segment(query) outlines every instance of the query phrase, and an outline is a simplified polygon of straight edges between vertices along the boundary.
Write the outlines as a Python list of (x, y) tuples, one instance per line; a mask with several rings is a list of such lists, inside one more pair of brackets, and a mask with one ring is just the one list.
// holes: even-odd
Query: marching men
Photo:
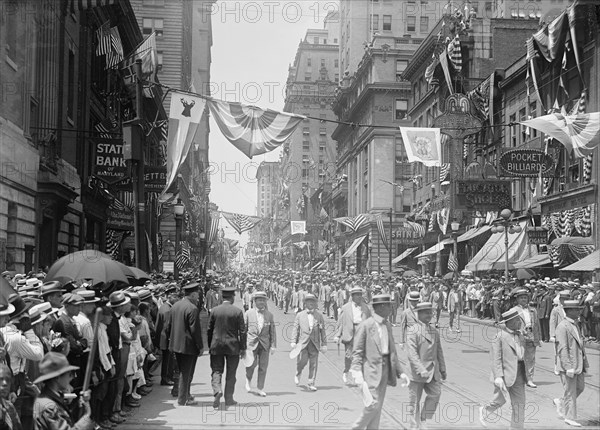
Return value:
[(254, 300), (255, 308), (248, 310), (245, 314), (245, 322), (247, 329), (247, 353), (253, 352), (254, 356), (252, 364), (246, 368), (246, 389), (248, 392), (252, 391), (251, 382), (255, 368), (258, 367), (257, 394), (264, 398), (267, 394), (263, 391), (269, 362), (269, 355), (274, 353), (276, 346), (276, 329), (272, 313), (266, 309), (267, 303), (267, 295), (261, 291), (254, 292)]
[(294, 380), (297, 387), (300, 383), (300, 378), (303, 370), (307, 363), (309, 364), (308, 387), (309, 391), (318, 391), (314, 383), (316, 378), (319, 352), (327, 352), (327, 343), (324, 316), (316, 309), (317, 303), (317, 297), (309, 293), (304, 298), (304, 302), (306, 309), (298, 313), (296, 316), (292, 333), (292, 338), (290, 358), (297, 358), (297, 368)]
[(564, 396), (560, 399), (554, 399), (558, 415), (565, 420), (566, 423), (572, 426), (580, 427), (582, 425), (577, 422), (577, 398), (584, 391), (585, 385), (585, 381), (584, 377), (588, 366), (582, 334), (576, 322), (581, 310), (578, 300), (564, 300), (563, 307), (565, 314), (565, 318), (560, 322), (556, 328), (557, 367), (564, 390)]
[(505, 323), (505, 330), (499, 331), (491, 346), (492, 370), (492, 377), (494, 384), (494, 396), (491, 401), (479, 409), (481, 425), (487, 426), (485, 419), (488, 415), (503, 406), (510, 396), (512, 409), (511, 428), (524, 428), (526, 398), (525, 391), (525, 384), (527, 380), (524, 358), (525, 341), (520, 331), (522, 323), (519, 312), (516, 308), (512, 308), (501, 315), (503, 319), (500, 323)]
[(396, 378), (402, 378), (402, 386), (408, 385), (408, 378), (402, 371), (402, 367), (398, 357), (392, 332), (391, 325), (387, 319), (391, 312), (391, 297), (386, 294), (372, 296), (374, 314), (359, 325), (355, 334), (351, 372), (356, 383), (363, 386), (363, 401), (365, 405), (360, 417), (356, 420), (352, 427), (354, 429), (378, 429), (387, 386), (396, 386)]
[[(433, 315), (433, 307), (431, 302), (424, 302), (417, 304), (416, 309), (419, 323), (412, 326), (407, 335), (406, 347), (409, 363), (408, 376), (410, 380), (409, 389), (409, 397), (410, 407), (408, 412), (411, 428), (422, 428), (426, 419), (431, 419), (435, 413), (441, 396), (442, 380), (446, 379), (446, 369), (443, 351), (438, 331), (430, 325)], [(421, 397), (424, 390), (427, 395), (421, 410)]]
[(356, 330), (359, 324), (371, 316), (371, 313), (368, 307), (363, 301), (363, 290), (359, 287), (353, 287), (350, 291), (351, 297), (351, 301), (344, 305), (342, 308), (340, 317), (338, 321), (334, 342), (338, 343), (341, 341), (345, 347), (345, 366), (342, 376), (344, 384), (348, 384), (348, 374), (352, 361), (352, 357), (353, 343)]

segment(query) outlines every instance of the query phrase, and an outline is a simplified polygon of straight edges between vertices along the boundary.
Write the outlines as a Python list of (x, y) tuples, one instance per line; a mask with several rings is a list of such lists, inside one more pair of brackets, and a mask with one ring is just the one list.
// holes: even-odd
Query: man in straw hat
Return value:
[(68, 407), (65, 403), (65, 393), (69, 393), (71, 388), (70, 383), (73, 378), (74, 373), (79, 367), (71, 365), (63, 354), (53, 352), (48, 352), (41, 361), (39, 366), (40, 376), (33, 382), (36, 384), (45, 382), (40, 396), (36, 399), (34, 407), (34, 424), (36, 430), (46, 430), (65, 429), (90, 430), (94, 429), (95, 425), (91, 418), (90, 397), (89, 390), (82, 394), (82, 402), (86, 413), (76, 422), (69, 412)]
[(350, 289), (351, 300), (342, 307), (340, 317), (337, 324), (336, 333), (334, 338), (334, 342), (339, 343), (343, 343), (345, 348), (345, 366), (342, 376), (344, 384), (348, 384), (348, 375), (352, 362), (352, 352), (355, 333), (359, 324), (370, 317), (371, 313), (368, 306), (364, 302), (362, 288), (356, 286)]
[(533, 381), (533, 377), (534, 373), (536, 348), (541, 345), (541, 335), (538, 317), (537, 310), (529, 305), (529, 291), (525, 288), (518, 288), (513, 294), (516, 298), (517, 303), (516, 307), (520, 314), (523, 321), (523, 328), (525, 343), (525, 361), (527, 381), (527, 386), (531, 388), (537, 388), (537, 386)]
[(407, 294), (406, 301), (408, 305), (402, 312), (400, 316), (400, 347), (403, 347), (406, 342), (408, 332), (413, 325), (418, 323), (418, 319), (415, 311), (416, 307), (420, 300), (420, 293), (417, 291), (411, 291)]
[(255, 369), (258, 365), (257, 394), (262, 397), (266, 397), (264, 390), (267, 370), (269, 362), (269, 355), (274, 353), (276, 346), (276, 329), (273, 314), (266, 309), (267, 305), (267, 294), (262, 291), (256, 291), (253, 298), (255, 308), (247, 310), (244, 317), (247, 330), (247, 353), (253, 353), (252, 365), (246, 367), (246, 383), (245, 387), (248, 392), (252, 391), (251, 382)]
[(564, 390), (564, 396), (553, 400), (558, 414), (569, 425), (578, 427), (582, 425), (577, 422), (577, 398), (585, 389), (585, 375), (588, 365), (584, 347), (584, 339), (576, 321), (581, 311), (581, 306), (577, 300), (565, 300), (562, 305), (566, 316), (558, 325), (556, 329), (557, 360), (556, 369), (559, 373)]
[(327, 350), (327, 343), (324, 317), (317, 309), (317, 298), (313, 294), (309, 293), (304, 296), (304, 302), (306, 309), (297, 313), (293, 326), (290, 358), (297, 358), (297, 365), (294, 380), (297, 387), (300, 383), (301, 374), (306, 365), (309, 364), (309, 371), (307, 388), (311, 391), (317, 391), (315, 384), (317, 372), (319, 351), (325, 353)]
[[(408, 375), (410, 380), (409, 389), (409, 397), (410, 407), (408, 412), (411, 428), (423, 428), (425, 420), (432, 418), (437, 408), (441, 394), (442, 380), (446, 379), (446, 367), (440, 337), (438, 331), (430, 325), (433, 315), (433, 306), (431, 302), (424, 302), (417, 304), (416, 309), (419, 323), (414, 325), (408, 333), (406, 347), (409, 362)], [(424, 390), (427, 395), (421, 409), (421, 399)]]
[(407, 377), (404, 373), (395, 346), (391, 325), (387, 319), (391, 313), (391, 295), (383, 294), (372, 296), (372, 302), (374, 314), (360, 324), (357, 329), (355, 336), (352, 360), (351, 372), (356, 383), (363, 386), (363, 398), (364, 408), (360, 416), (353, 424), (352, 429), (375, 429), (379, 428), (381, 413), (386, 391), (388, 385), (395, 386), (398, 378), (403, 380), (402, 386), (406, 386), (409, 382)]
[(482, 425), (487, 427), (486, 416), (503, 406), (510, 396), (512, 409), (511, 428), (524, 428), (526, 398), (525, 385), (527, 379), (524, 360), (525, 350), (525, 343), (524, 338), (520, 331), (522, 324), (519, 311), (514, 307), (502, 314), (502, 321), (505, 325), (504, 329), (499, 331), (491, 346), (492, 368), (492, 376), (494, 384), (494, 396), (491, 401), (479, 409), (479, 417)]

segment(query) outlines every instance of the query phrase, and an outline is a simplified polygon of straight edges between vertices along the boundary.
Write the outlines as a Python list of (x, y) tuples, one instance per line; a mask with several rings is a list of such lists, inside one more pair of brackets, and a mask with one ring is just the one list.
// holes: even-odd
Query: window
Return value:
[(39, 105), (37, 101), (32, 97), (30, 98), (29, 119), (29, 123), (28, 131), (29, 129), (29, 134), (36, 132), (38, 124), (38, 107)]
[(509, 146), (512, 147), (516, 147), (517, 145), (517, 125), (513, 125), (516, 123), (516, 114), (512, 114), (509, 118), (509, 123), (514, 124), (510, 126), (510, 139)]
[(383, 15), (383, 30), (386, 31), (391, 31), (392, 23), (392, 16), (390, 15)]
[(303, 130), (303, 135), (308, 136), (310, 133), (310, 129), (308, 127), (304, 127)]
[(318, 37), (314, 37), (313, 39), (313, 43), (315, 44), (319, 44), (319, 39)]
[(321, 67), (325, 67), (325, 59), (321, 59)]
[(307, 73), (306, 75), (305, 73), (305, 81), (311, 81), (311, 74)]
[[(529, 128), (523, 125), (521, 125), (521, 141), (518, 143), (524, 143), (529, 137)], [(519, 121), (526, 121), (527, 119), (526, 108), (524, 107), (519, 110)]]
[(379, 30), (379, 16), (377, 15), (371, 15), (371, 29), (372, 31), (376, 31)]
[[(535, 118), (537, 115), (537, 105), (535, 101), (534, 101), (530, 103), (529, 108), (529, 119)], [(532, 138), (536, 138), (538, 135), (538, 130), (536, 129), (531, 128), (530, 130), (531, 136)]]
[(307, 152), (310, 151), (310, 141), (305, 141), (307, 140), (303, 141), (302, 146), (303, 151)]
[(408, 60), (396, 60), (396, 81), (401, 81), (402, 79), (401, 77), (402, 73), (406, 68), (408, 64)]
[(408, 107), (408, 100), (404, 99), (396, 99), (395, 104), (395, 119), (400, 120), (405, 118), (407, 113)]
[(420, 19), (420, 31), (421, 33), (425, 33), (429, 31), (429, 17), (427, 16), (421, 16)]
[(75, 84), (76, 86), (75, 77), (75, 54), (72, 49), (69, 49), (68, 65), (67, 104), (67, 117), (72, 120), (74, 119), (74, 106)]
[(334, 62), (334, 66), (335, 68), (339, 68), (339, 59), (335, 59)]
[(143, 35), (145, 36), (150, 35), (155, 30), (157, 37), (163, 37), (163, 24), (164, 22), (162, 18), (143, 18)]
[(338, 43), (338, 39), (336, 38), (334, 38), (334, 44), (337, 44)]
[(310, 67), (312, 66), (312, 60), (311, 58), (307, 58), (307, 66)]
[(323, 44), (327, 44), (327, 39), (323, 39)]
[(407, 32), (415, 32), (416, 30), (416, 17), (414, 16), (408, 16), (407, 19)]
[(162, 70), (163, 62), (163, 51), (158, 51), (157, 49), (157, 62), (159, 71), (161, 68)]

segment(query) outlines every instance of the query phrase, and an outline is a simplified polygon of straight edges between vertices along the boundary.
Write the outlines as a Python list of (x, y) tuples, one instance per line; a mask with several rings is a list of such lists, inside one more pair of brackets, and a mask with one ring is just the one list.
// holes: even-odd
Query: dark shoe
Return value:
[(214, 395), (213, 407), (214, 409), (218, 409), (220, 405), (220, 400), (222, 396), (222, 394), (223, 393), (219, 392)]
[(140, 403), (135, 401), (132, 399), (130, 400), (126, 400), (124, 404), (129, 407), (134, 408), (136, 408), (140, 406)]
[(119, 424), (123, 423), (126, 420), (120, 416), (118, 412), (114, 412), (109, 418), (109, 419), (112, 423)]
[(161, 380), (160, 385), (163, 386), (172, 386), (174, 385), (174, 381), (170, 380)]
[(198, 405), (198, 403), (197, 401), (188, 399), (184, 404), (178, 403), (179, 406), (193, 406)]
[(195, 399), (195, 397), (190, 394), (188, 396), (188, 401), (191, 401), (189, 400), (194, 401)]
[(234, 406), (238, 405), (238, 402), (232, 399), (232, 400), (225, 402), (225, 406), (227, 407)]
[(108, 419), (105, 420), (100, 422), (98, 425), (103, 428), (110, 429), (114, 427), (116, 425), (113, 423)]

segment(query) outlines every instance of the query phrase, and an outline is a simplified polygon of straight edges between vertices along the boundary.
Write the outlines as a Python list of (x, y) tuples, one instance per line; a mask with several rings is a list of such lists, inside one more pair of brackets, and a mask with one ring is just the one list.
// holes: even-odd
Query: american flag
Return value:
[(240, 234), (253, 228), (261, 221), (262, 218), (245, 215), (235, 213), (221, 212), (226, 221)]
[(186, 267), (190, 260), (190, 247), (186, 240), (179, 243), (179, 248), (176, 254), (176, 263), (179, 270), (183, 270)]
[(458, 270), (458, 261), (453, 251), (450, 251), (450, 253), (448, 261), (448, 270), (451, 272), (457, 272)]
[(460, 40), (458, 34), (456, 34), (455, 38), (449, 43), (448, 48), (448, 53), (451, 61), (456, 71), (460, 73), (462, 69), (462, 57)]
[(442, 183), (447, 180), (448, 175), (450, 170), (450, 163), (442, 163), (440, 170), (440, 182)]
[(105, 139), (114, 139), (118, 131), (118, 124), (117, 120), (113, 116), (109, 116), (95, 125), (94, 127), (101, 137)]
[(348, 227), (354, 232), (358, 231), (362, 226), (366, 224), (369, 220), (368, 216), (365, 214), (360, 214), (355, 217), (345, 217), (335, 218), (334, 220)]
[(389, 250), (389, 245), (385, 229), (383, 222), (383, 219), (381, 214), (377, 214), (376, 218), (376, 222), (379, 233), (380, 236), (386, 249)]
[(211, 213), (210, 219), (210, 223), (207, 240), (209, 243), (213, 242), (217, 239), (217, 235), (219, 227), (220, 214), (217, 212), (213, 212), (215, 213)]
[(105, 55), (109, 53), (111, 48), (110, 25), (110, 21), (107, 21), (101, 25), (96, 31), (96, 35), (98, 43), (96, 50), (96, 56)]

